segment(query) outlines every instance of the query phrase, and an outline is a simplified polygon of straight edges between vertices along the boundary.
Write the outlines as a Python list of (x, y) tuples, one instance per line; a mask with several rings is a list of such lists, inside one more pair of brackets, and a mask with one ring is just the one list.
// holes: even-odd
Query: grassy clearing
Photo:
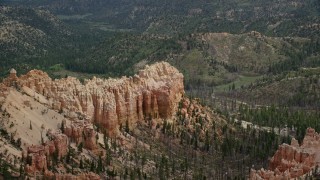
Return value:
[(239, 89), (242, 86), (246, 86), (254, 82), (258, 79), (262, 78), (261, 74), (260, 76), (248, 76), (240, 75), (236, 80), (226, 84), (220, 85), (215, 87), (214, 91), (217, 92), (219, 92), (228, 91), (230, 86), (231, 87), (232, 87), (234, 83), (235, 89)]

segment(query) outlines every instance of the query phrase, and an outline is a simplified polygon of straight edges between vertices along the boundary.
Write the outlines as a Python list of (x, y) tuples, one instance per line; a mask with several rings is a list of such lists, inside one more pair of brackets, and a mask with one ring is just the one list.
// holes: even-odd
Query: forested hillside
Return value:
[(319, 1), (315, 0), (305, 0), (257, 1), (246, 0), (244, 1), (237, 0), (217, 1), (211, 1), (207, 0), (201, 1), (191, 0), (181, 1), (177, 0), (169, 1), (143, 0), (132, 1), (124, 0), (86, 0), (76, 1), (70, 0), (36, 1), (13, 1), (7, 0), (7, 2), (38, 6), (44, 6), (57, 14), (74, 16), (75, 15), (85, 15), (85, 21), (99, 22), (101, 27), (112, 29), (125, 29), (142, 32), (173, 35), (174, 34), (186, 34), (196, 32), (220, 32), (239, 33), (248, 32), (255, 30), (270, 36), (319, 36)]
[[(41, 44), (41, 48), (35, 48), (40, 52), (43, 47), (51, 45), (48, 56), (38, 55), (34, 58), (37, 63), (45, 61), (42, 68), (47, 68), (55, 64), (61, 63), (70, 70), (76, 71), (114, 75), (120, 73), (131, 74), (135, 71), (132, 66), (141, 62), (146, 63), (159, 60), (176, 61), (181, 57), (188, 56), (188, 52), (200, 51), (202, 53), (194, 53), (198, 59), (206, 59), (206, 64), (218, 62), (219, 65), (228, 66), (226, 71), (265, 73), (269, 65), (274, 70), (283, 65), (279, 63), (293, 60), (294, 64), (297, 58), (297, 51), (308, 43), (310, 48), (305, 48), (304, 51), (317, 51), (312, 46), (317, 46), (320, 31), (319, 22), (319, 2), (315, 0), (303, 1), (299, 0), (291, 1), (284, 0), (278, 1), (240, 1), (236, 0), (220, 1), (193, 1), (195, 0), (162, 2), (151, 0), (126, 1), (102, 0), (89, 1), (85, 0), (78, 1), (66, 0), (42, 1), (25, 0), (15, 1), (6, 0), (5, 3), (9, 5), (24, 5), (30, 9), (17, 8), (14, 15), (7, 12), (3, 15), (19, 19), (22, 24), (29, 25), (30, 21), (23, 20), (22, 15), (34, 20), (30, 26), (45, 33), (49, 38), (33, 38), (35, 43)], [(57, 15), (61, 20), (55, 19), (61, 23), (51, 28), (49, 20), (53, 22), (54, 18), (49, 19), (44, 15), (31, 13), (33, 7), (42, 7), (38, 11), (49, 13), (42, 9), (47, 9)], [(224, 32), (238, 35), (221, 35), (209, 34)], [(69, 32), (64, 36), (57, 30), (66, 31), (65, 25)], [(2, 57), (8, 59), (15, 59), (9, 54)], [(22, 58), (26, 54), (23, 49), (16, 54), (23, 53)], [(223, 45), (227, 45), (228, 49), (222, 49)], [(3, 47), (10, 48), (9, 44)], [(305, 58), (305, 53), (301, 58)]]
[[(288, 74), (298, 74), (301, 68), (316, 68), (319, 64), (319, 2), (315, 0), (303, 1), (299, 0), (291, 1), (240, 1), (236, 0), (220, 1), (170, 1), (162, 2), (150, 0), (126, 1), (101, 0), (89, 1), (85, 0), (79, 1), (64, 0), (44, 1), (12, 1), (8, 0), (4, 2), (10, 6), (21, 5), (17, 7), (2, 7), (2, 20), (2, 57), (2, 76), (7, 73), (10, 67), (15, 67), (19, 72), (28, 70), (35, 67), (47, 70), (53, 76), (64, 76), (70, 74), (84, 73), (80, 77), (89, 77), (93, 74), (103, 77), (125, 75), (132, 75), (146, 64), (162, 60), (170, 62), (184, 73), (187, 90), (195, 93), (199, 87), (205, 88), (207, 92), (219, 92), (234, 89), (244, 88), (249, 86), (256, 88), (260, 81), (271, 82), (284, 78)], [(302, 94), (286, 96), (286, 103), (296, 101), (289, 98), (298, 99)], [(277, 89), (277, 85), (264, 85)], [(265, 98), (254, 96), (259, 99), (263, 102)], [(269, 99), (268, 104), (276, 103)], [(288, 86), (294, 88), (287, 91), (293, 91), (296, 86)], [(50, 11), (57, 16), (52, 15)]]
[[(240, 1), (234, 0), (222, 1), (178, 1), (162, 2), (150, 0), (146, 1), (110, 1), (86, 1), (56, 0), (54, 1), (4, 1), (9, 5), (26, 5), (13, 8), (2, 8), (3, 28), (8, 30), (3, 31), (3, 49), (2, 74), (8, 73), (5, 69), (12, 67), (24, 71), (35, 67), (45, 69), (58, 76), (62, 76), (74, 73), (68, 71), (97, 74), (104, 77), (123, 75), (131, 75), (146, 64), (162, 60), (168, 61), (178, 67), (185, 75), (187, 88), (194, 89), (200, 86), (205, 86), (216, 91), (226, 90), (234, 84), (239, 88), (249, 85), (269, 73), (268, 78), (273, 79), (280, 74), (292, 71), (296, 71), (303, 67), (318, 67), (319, 37), (319, 2), (314, 0), (302, 1)], [(18, 27), (17, 23), (29, 31), (18, 28), (21, 32), (12, 31), (12, 27)], [(55, 13), (59, 18), (53, 16), (49, 11)]]
[(0, 60), (0, 69), (1, 67), (0, 76), (3, 76), (9, 73), (9, 69), (14, 66), (21, 74), (33, 68), (41, 68), (48, 69), (50, 66), (61, 63), (65, 63), (79, 56), (79, 52), (81, 52), (85, 49), (99, 43), (101, 37), (100, 32), (94, 32), (90, 33), (90, 30), (85, 30), (85, 34), (80, 30), (74, 28), (69, 25), (64, 23), (58, 18), (46, 9), (40, 8), (19, 7), (1, 6), (0, 9)]

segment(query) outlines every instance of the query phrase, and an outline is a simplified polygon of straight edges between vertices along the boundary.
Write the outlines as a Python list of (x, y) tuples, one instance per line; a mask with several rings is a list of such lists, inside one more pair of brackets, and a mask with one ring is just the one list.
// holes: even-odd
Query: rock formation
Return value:
[[(206, 106), (203, 106), (198, 98), (191, 99), (184, 97), (179, 103), (179, 107), (176, 114), (176, 123), (182, 126), (188, 130), (184, 132), (184, 136), (188, 136), (190, 138), (194, 136), (196, 132), (199, 140), (200, 141), (204, 142), (206, 138), (206, 133), (210, 134), (211, 133), (215, 133), (217, 139), (222, 138), (222, 129), (220, 128), (227, 124), (225, 120), (218, 115), (214, 113), (211, 109)], [(212, 126), (215, 126), (214, 132), (213, 130)], [(172, 123), (169, 119), (168, 123)]]
[(179, 102), (184, 93), (183, 80), (183, 75), (175, 68), (165, 62), (161, 62), (147, 67), (132, 77), (123, 77), (119, 79), (100, 79), (95, 77), (90, 80), (85, 80), (83, 85), (78, 79), (71, 77), (53, 80), (44, 72), (37, 70), (33, 70), (17, 79), (14, 73), (5, 81), (7, 85), (12, 85), (12, 82), (22, 89), (27, 87), (47, 98), (47, 105), (56, 110), (63, 113), (71, 119), (77, 119), (82, 118), (106, 128), (109, 135), (116, 135), (119, 124), (124, 124), (127, 120), (130, 125), (147, 117), (154, 118), (167, 118), (173, 116)]
[(11, 69), (10, 72), (9, 77), (4, 80), (3, 83), (4, 84), (7, 86), (15, 86), (16, 84), (16, 82), (18, 78), (16, 74), (17, 74), (16, 70), (15, 69)]
[(67, 154), (68, 140), (67, 136), (63, 134), (57, 133), (53, 133), (49, 132), (48, 135), (53, 140), (50, 140), (46, 142), (42, 145), (33, 145), (27, 148), (27, 164), (25, 167), (25, 171), (29, 174), (33, 174), (37, 172), (43, 172), (47, 171), (48, 164), (47, 163), (47, 157), (56, 154), (57, 158), (61, 158)]
[(297, 178), (302, 176), (308, 173), (313, 169), (314, 169), (316, 165), (320, 165), (320, 134), (316, 133), (314, 129), (308, 127), (305, 137), (300, 147), (298, 141), (293, 138), (291, 142), (291, 145), (285, 144), (280, 145), (278, 149), (275, 154), (270, 161), (269, 168), (271, 170), (266, 170), (262, 169), (257, 171), (251, 169), (250, 179), (254, 180), (261, 179), (288, 179)]
[(96, 143), (96, 136), (97, 132), (93, 129), (93, 125), (92, 124), (85, 121), (80, 121), (75, 121), (69, 126), (65, 127), (64, 132), (70, 139), (71, 141), (76, 143), (78, 145), (83, 142), (84, 148), (91, 150), (96, 149), (97, 144)]
[(43, 170), (47, 170), (47, 162), (46, 153), (47, 147), (40, 145), (36, 146), (32, 146), (28, 148), (27, 163), (26, 167), (25, 168), (26, 173), (30, 174), (34, 174), (36, 172), (42, 172)]
[(63, 134), (50, 129), (47, 133), (49, 140), (41, 145), (31, 145), (25, 151), (23, 156), (27, 159), (25, 170), (28, 175), (34, 176), (41, 174), (50, 179), (101, 179), (97, 174), (80, 172), (76, 175), (68, 174), (62, 169), (61, 173), (55, 174), (48, 170), (48, 167), (52, 166), (52, 159), (60, 159), (66, 156), (68, 152), (68, 141), (74, 142), (77, 146), (82, 142), (84, 148), (91, 150), (97, 150), (97, 132), (94, 130), (93, 123), (100, 127), (110, 135), (116, 135), (120, 125), (128, 124), (132, 126), (138, 121), (144, 120), (146, 118), (155, 118), (161, 122), (161, 119), (170, 118), (175, 115), (179, 102), (183, 96), (184, 92), (183, 81), (183, 76), (177, 69), (164, 62), (148, 66), (132, 77), (123, 77), (119, 79), (100, 79), (95, 77), (90, 80), (85, 80), (82, 84), (78, 79), (70, 77), (57, 80), (53, 80), (44, 72), (37, 70), (33, 70), (26, 74), (18, 77), (16, 71), (12, 69), (8, 78), (4, 79), (3, 83), (0, 83), (0, 102), (6, 99), (9, 92), (14, 88), (32, 97), (40, 103), (52, 109), (57, 111), (69, 119), (67, 124), (63, 119)]
[[(48, 167), (53, 165), (52, 162), (52, 158), (56, 158), (60, 159), (66, 156), (68, 152), (68, 139), (67, 135), (76, 142), (83, 142), (85, 148), (92, 150), (96, 148), (96, 142), (95, 135), (96, 133), (92, 127), (92, 124), (88, 123), (81, 121), (83, 122), (75, 122), (70, 126), (65, 127), (65, 135), (58, 132), (53, 133), (50, 129), (48, 132), (49, 140), (41, 145), (32, 145), (27, 148), (27, 163), (25, 167), (25, 171), (28, 175), (32, 176), (36, 176), (38, 174), (43, 174), (47, 179), (66, 180), (70, 179), (85, 180), (89, 179), (93, 180), (97, 180), (101, 179), (97, 174), (90, 172), (88, 173), (80, 172), (75, 175), (66, 173), (64, 171), (61, 173), (53, 173), (47, 169)], [(81, 136), (77, 136), (78, 132)]]

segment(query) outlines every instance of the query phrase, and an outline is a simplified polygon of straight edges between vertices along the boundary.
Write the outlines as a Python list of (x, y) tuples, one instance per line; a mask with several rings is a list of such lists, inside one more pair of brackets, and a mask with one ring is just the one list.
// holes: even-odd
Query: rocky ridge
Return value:
[(319, 155), (320, 147), (320, 136), (313, 128), (308, 128), (305, 136), (303, 141), (301, 145), (299, 145), (298, 141), (293, 138), (291, 142), (291, 145), (285, 144), (280, 145), (278, 149), (270, 161), (269, 170), (263, 170), (265, 169), (257, 170), (251, 170), (250, 179), (254, 180), (263, 179), (292, 179), (296, 178), (301, 177), (308, 174), (318, 165), (320, 165), (320, 153)]
[[(45, 177), (59, 179), (68, 179), (72, 178), (81, 179), (100, 179), (99, 175), (79, 172), (76, 175), (67, 173), (68, 167), (63, 167), (60, 174), (54, 174), (51, 170), (53, 158), (64, 159), (72, 148), (77, 147), (82, 144), (85, 149), (93, 151), (99, 150), (98, 141), (100, 135), (95, 129), (94, 124), (102, 131), (112, 136), (116, 136), (121, 125), (128, 124), (131, 128), (139, 121), (147, 119), (156, 119), (160, 121), (163, 119), (173, 117), (184, 94), (183, 85), (183, 75), (176, 69), (165, 62), (161, 62), (147, 67), (139, 72), (139, 74), (132, 77), (123, 77), (119, 79), (110, 79), (104, 80), (95, 77), (82, 83), (75, 78), (70, 77), (57, 80), (53, 80), (44, 72), (37, 70), (33, 70), (26, 74), (18, 77), (16, 71), (12, 69), (9, 76), (0, 84), (1, 92), (0, 101), (6, 102), (3, 109), (15, 107), (18, 110), (22, 108), (28, 108), (31, 110), (39, 111), (44, 115), (53, 109), (56, 114), (53, 118), (55, 119), (60, 115), (63, 119), (51, 125), (47, 124), (41, 126), (46, 134), (43, 138), (41, 130), (41, 145), (36, 145), (28, 143), (23, 146), (22, 152), (22, 157), (27, 160), (24, 170), (29, 176), (36, 177), (41, 174)], [(11, 98), (18, 95), (27, 97), (42, 105), (42, 107), (34, 106), (30, 105), (31, 100), (24, 100), (29, 105), (17, 106), (13, 103), (13, 99), (8, 100), (8, 95)], [(36, 122), (30, 122), (30, 130), (32, 130), (31, 125)]]
[(37, 70), (33, 70), (26, 74), (18, 78), (12, 73), (8, 79), (3, 82), (8, 85), (14, 85), (26, 89), (31, 89), (31, 91), (26, 91), (27, 95), (34, 96), (34, 91), (45, 97), (44, 103), (51, 108), (62, 113), (71, 119), (85, 119), (106, 129), (109, 135), (117, 135), (118, 125), (125, 124), (128, 120), (130, 127), (138, 121), (142, 120), (147, 117), (154, 118), (168, 118), (172, 116), (177, 109), (177, 105), (184, 93), (183, 80), (183, 75), (175, 68), (165, 62), (161, 62), (153, 65), (149, 66), (139, 72), (139, 74), (132, 77), (123, 77), (119, 79), (106, 79), (94, 78), (87, 80), (82, 84), (78, 79), (71, 77), (53, 80), (44, 72)]

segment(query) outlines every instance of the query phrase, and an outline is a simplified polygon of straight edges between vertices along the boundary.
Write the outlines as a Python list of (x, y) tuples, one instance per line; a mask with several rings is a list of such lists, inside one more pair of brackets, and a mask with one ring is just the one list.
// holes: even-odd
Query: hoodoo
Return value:
[(94, 78), (87, 80), (82, 84), (78, 79), (71, 77), (60, 79), (52, 80), (46, 73), (39, 70), (33, 70), (26, 74), (18, 78), (8, 78), (8, 84), (11, 84), (9, 80), (14, 80), (18, 86), (31, 96), (35, 96), (35, 92), (46, 100), (42, 102), (51, 108), (63, 113), (71, 119), (84, 119), (106, 128), (109, 135), (116, 135), (119, 124), (125, 124), (127, 120), (130, 125), (145, 118), (168, 118), (172, 116), (176, 110), (179, 102), (184, 93), (183, 76), (176, 68), (165, 62), (161, 62), (146, 67), (137, 74), (132, 77), (123, 77), (119, 79), (106, 79)]
[(320, 136), (313, 128), (308, 128), (302, 144), (299, 147), (298, 141), (293, 138), (291, 142), (291, 145), (285, 144), (280, 145), (279, 148), (271, 159), (270, 161), (269, 168), (271, 170), (266, 170), (262, 169), (257, 171), (251, 169), (250, 179), (254, 180), (263, 179), (288, 179), (301, 178), (306, 175), (310, 173), (315, 168), (320, 165)]

